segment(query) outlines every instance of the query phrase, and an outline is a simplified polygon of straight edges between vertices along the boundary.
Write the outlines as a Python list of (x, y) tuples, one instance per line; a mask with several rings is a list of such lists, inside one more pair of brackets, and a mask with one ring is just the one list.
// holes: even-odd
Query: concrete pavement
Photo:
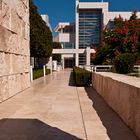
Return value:
[(73, 78), (70, 70), (66, 71), (62, 71), (54, 73), (44, 78), (39, 79), (35, 81), (32, 87), (19, 94), (8, 100), (0, 104), (0, 140), (126, 140), (137, 140), (136, 136), (133, 133), (111, 109), (107, 105), (104, 101), (96, 92), (92, 87), (75, 87), (73, 84)]

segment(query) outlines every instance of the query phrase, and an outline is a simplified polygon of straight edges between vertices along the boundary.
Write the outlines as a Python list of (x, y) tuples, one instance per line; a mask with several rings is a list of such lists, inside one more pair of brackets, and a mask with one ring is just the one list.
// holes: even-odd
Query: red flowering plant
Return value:
[(131, 16), (129, 20), (124, 20), (120, 15), (119, 17), (114, 19), (112, 28), (107, 27), (109, 26), (104, 27), (102, 34), (102, 39), (101, 48), (105, 48), (103, 49), (98, 49), (96, 55), (97, 53), (97, 58), (95, 57), (95, 60), (97, 60), (96, 65), (98, 62), (98, 57), (101, 61), (102, 58), (101, 58), (103, 55), (103, 58), (102, 63), (111, 62), (112, 64), (112, 60), (117, 56), (124, 53), (132, 53), (135, 57), (136, 62), (139, 63), (140, 59), (140, 19), (137, 18), (137, 10), (133, 11)]

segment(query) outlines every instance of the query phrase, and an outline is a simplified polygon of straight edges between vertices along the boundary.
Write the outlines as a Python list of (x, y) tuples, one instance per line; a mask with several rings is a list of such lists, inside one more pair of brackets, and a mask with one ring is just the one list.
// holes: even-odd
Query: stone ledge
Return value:
[(92, 84), (93, 86), (96, 90), (105, 100), (109, 105), (123, 120), (135, 133), (140, 139), (140, 78), (132, 77), (129, 76), (112, 73), (106, 72), (101, 72), (99, 73), (93, 73), (92, 80)]
[(119, 81), (123, 83), (125, 83), (132, 86), (140, 88), (140, 78), (131, 76), (129, 76), (121, 74), (114, 73), (108, 72), (98, 72), (97, 74), (101, 75), (105, 77), (109, 77), (114, 80)]

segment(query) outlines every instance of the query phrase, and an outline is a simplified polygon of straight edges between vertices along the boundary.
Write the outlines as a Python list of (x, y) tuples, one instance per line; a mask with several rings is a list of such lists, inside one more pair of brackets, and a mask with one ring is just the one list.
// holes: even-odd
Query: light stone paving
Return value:
[(132, 132), (120, 119), (106, 104), (96, 92), (90, 87), (77, 87), (73, 86), (73, 82), (70, 69), (69, 71), (63, 71), (55, 73), (44, 78), (39, 79), (35, 81), (32, 87), (19, 94), (8, 100), (0, 104), (0, 140), (137, 140), (137, 139)]

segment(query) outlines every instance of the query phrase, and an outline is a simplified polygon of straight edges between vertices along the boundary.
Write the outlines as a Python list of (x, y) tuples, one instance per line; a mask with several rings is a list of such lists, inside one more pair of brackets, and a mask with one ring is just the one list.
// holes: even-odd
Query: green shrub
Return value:
[(87, 86), (91, 84), (91, 72), (88, 71), (84, 69), (77, 67), (75, 67), (73, 68), (75, 81), (77, 86)]
[[(35, 79), (39, 78), (43, 76), (43, 69), (34, 69), (33, 72), (33, 79)], [(50, 69), (46, 69), (46, 75), (50, 73)]]
[(113, 61), (115, 70), (117, 73), (126, 74), (131, 72), (132, 70), (133, 72), (133, 69), (135, 61), (135, 56), (134, 58), (133, 54), (127, 53), (123, 53), (125, 54), (121, 54), (115, 57)]

